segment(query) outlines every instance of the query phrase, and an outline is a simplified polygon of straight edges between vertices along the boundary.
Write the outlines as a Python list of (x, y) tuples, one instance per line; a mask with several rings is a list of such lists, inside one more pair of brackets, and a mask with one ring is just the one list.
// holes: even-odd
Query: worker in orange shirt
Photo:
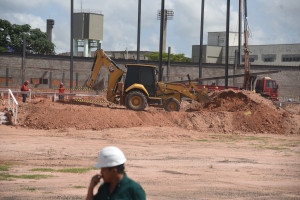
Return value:
[(60, 84), (59, 91), (59, 95), (60, 93), (59, 98), (59, 100), (64, 100), (64, 95), (60, 95), (66, 92), (65, 91), (62, 81)]
[(23, 100), (22, 100), (24, 104), (25, 102), (27, 97), (27, 93), (24, 92), (29, 91), (29, 88), (28, 90), (27, 85), (30, 83), (27, 81), (25, 81), (22, 86), (21, 88)]

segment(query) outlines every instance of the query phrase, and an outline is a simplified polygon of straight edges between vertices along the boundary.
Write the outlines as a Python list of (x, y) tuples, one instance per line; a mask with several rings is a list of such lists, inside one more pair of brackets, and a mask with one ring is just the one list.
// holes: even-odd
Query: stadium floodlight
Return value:
[[(174, 16), (174, 10), (172, 9), (164, 9), (164, 16), (163, 20), (164, 18), (163, 27), (163, 48), (162, 50), (164, 54), (166, 51), (166, 34), (167, 20), (173, 20)], [(161, 20), (161, 10), (158, 10), (157, 15), (157, 20)]]

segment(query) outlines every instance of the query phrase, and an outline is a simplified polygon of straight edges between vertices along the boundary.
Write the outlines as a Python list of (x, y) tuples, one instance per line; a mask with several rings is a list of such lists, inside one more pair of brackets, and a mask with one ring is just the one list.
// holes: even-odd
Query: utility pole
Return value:
[(250, 84), (250, 66), (249, 57), (248, 40), (248, 29), (247, 12), (247, 0), (244, 0), (244, 17), (245, 15), (244, 24), (244, 37), (245, 41), (244, 46), (244, 63), (245, 73), (244, 78), (243, 89), (248, 90), (250, 90), (251, 89)]
[[(203, 49), (203, 33), (204, 17), (204, 6), (205, 0), (202, 0), (201, 13), (201, 21), (200, 36), (200, 44), (199, 59), (199, 80), (202, 78), (202, 65)], [(200, 85), (201, 83), (202, 85), (202, 81), (199, 81)]]
[(73, 0), (71, 0), (71, 26), (70, 30), (71, 28), (70, 33), (70, 88), (73, 88), (73, 6), (74, 8)]
[(226, 26), (226, 56), (225, 60), (226, 58), (225, 71), (225, 89), (228, 89), (228, 63), (229, 59), (228, 61), (229, 49), (229, 33), (230, 17), (230, 0), (227, 0), (227, 9)]
[(141, 22), (141, 0), (139, 0), (138, 5), (138, 25), (137, 40), (137, 64), (139, 64), (140, 60), (140, 38)]
[(241, 46), (242, 40), (241, 36), (242, 32), (242, 0), (239, 0), (239, 31), (238, 46), (238, 66), (240, 66), (241, 62)]

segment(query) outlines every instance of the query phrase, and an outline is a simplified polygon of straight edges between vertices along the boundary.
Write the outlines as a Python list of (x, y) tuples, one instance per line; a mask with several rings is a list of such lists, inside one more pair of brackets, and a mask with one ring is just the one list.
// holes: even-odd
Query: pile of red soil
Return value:
[(247, 132), (284, 134), (289, 133), (300, 134), (300, 119), (299, 115), (291, 114), (276, 106), (269, 100), (265, 99), (259, 95), (251, 92), (238, 92), (229, 90), (213, 94), (211, 103), (201, 104), (197, 102), (190, 103), (186, 102), (182, 103), (182, 110), (179, 112), (169, 112), (151, 107), (144, 111), (139, 112), (128, 110), (121, 106), (112, 106), (82, 103), (72, 104), (74, 103), (64, 103), (52, 102), (48, 100), (40, 100), (34, 103), (25, 104), (20, 107), (19, 120), (19, 125), (37, 129), (62, 129), (66, 128), (87, 129), (99, 130), (107, 128), (121, 128), (147, 126), (167, 126), (180, 127), (193, 130), (215, 132), (226, 132), (238, 133)]
[[(293, 116), (286, 111), (277, 106), (271, 101), (262, 97), (258, 94), (252, 92), (246, 91), (235, 91), (229, 90), (218, 93), (216, 93), (211, 102), (205, 104), (195, 103), (188, 107), (187, 106), (187, 111), (197, 111), (201, 110), (204, 112), (215, 112), (219, 113), (221, 112), (226, 113), (226, 117), (229, 117), (231, 122), (230, 125), (224, 125), (225, 129), (234, 130), (255, 132), (258, 133), (275, 133), (280, 134), (287, 133), (300, 133), (299, 130), (299, 116)], [(229, 119), (224, 119), (225, 121)]]
[[(125, 107), (116, 106), (110, 107), (92, 104), (78, 102), (74, 104), (70, 103), (56, 103), (42, 100), (38, 102), (24, 105), (20, 108), (19, 119), (19, 125), (37, 129), (61, 129), (65, 128), (88, 129), (99, 130), (107, 128), (121, 128), (144, 126), (176, 126), (167, 112), (160, 112), (155, 110), (151, 111), (137, 112), (123, 108)], [(185, 114), (177, 112), (175, 115), (180, 115)]]

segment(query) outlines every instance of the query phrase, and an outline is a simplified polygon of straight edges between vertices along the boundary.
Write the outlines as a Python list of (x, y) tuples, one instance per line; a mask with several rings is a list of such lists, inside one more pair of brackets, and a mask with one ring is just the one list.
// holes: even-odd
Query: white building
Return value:
[[(250, 57), (250, 63), (254, 65), (267, 65), (290, 66), (300, 66), (300, 44), (272, 44), (270, 45), (249, 45)], [(208, 44), (203, 46), (203, 63), (212, 63), (225, 64), (225, 55), (226, 51), (225, 47), (226, 39), (225, 40), (226, 32), (208, 32)], [(229, 64), (233, 64), (235, 59), (235, 53), (238, 49), (238, 33), (230, 33), (229, 42)], [(200, 45), (192, 45), (192, 62), (199, 62), (199, 55)], [(244, 63), (244, 48), (242, 45), (241, 50), (241, 62)]]
[[(225, 47), (226, 45), (226, 32), (208, 32), (208, 36), (207, 45), (210, 46), (221, 46)], [(238, 46), (238, 32), (229, 32), (229, 46)]]

